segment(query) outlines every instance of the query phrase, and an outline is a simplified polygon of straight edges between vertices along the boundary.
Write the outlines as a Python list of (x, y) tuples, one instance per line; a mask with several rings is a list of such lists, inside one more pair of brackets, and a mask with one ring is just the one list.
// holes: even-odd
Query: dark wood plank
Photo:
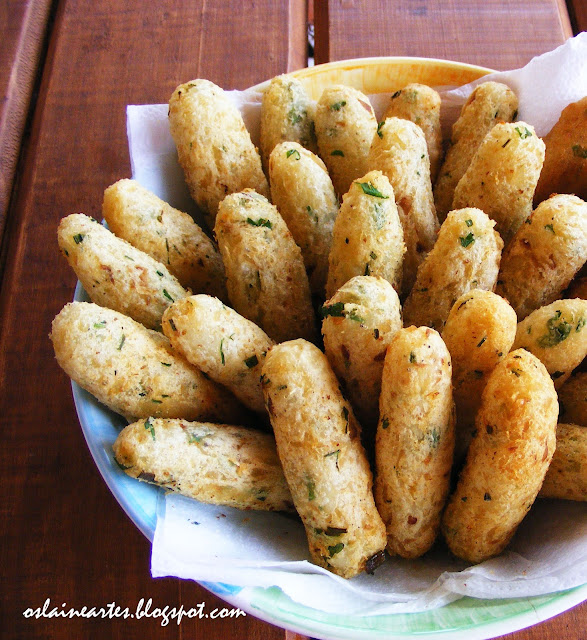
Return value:
[(567, 6), (574, 32), (576, 34), (583, 31), (587, 31), (587, 2), (584, 0), (567, 0)]
[(6, 222), (6, 214), (25, 128), (45, 35), (49, 20), (51, 0), (5, 0), (0, 5), (0, 93), (1, 98), (0, 107), (0, 239), (2, 238)]
[(319, 0), (315, 5), (316, 63), (368, 56), (417, 56), (447, 59), (479, 65), (501, 70), (523, 66), (534, 56), (554, 48), (573, 34), (564, 2), (557, 0), (433, 0), (422, 0), (418, 2), (388, 2), (384, 0)]
[(141, 3), (140, 9), (124, 0), (71, 0), (59, 3), (18, 188), (11, 203), (7, 259), (0, 294), (0, 432), (0, 483), (4, 495), (0, 508), (0, 571), (3, 588), (0, 612), (2, 638), (177, 638), (185, 636), (195, 640), (251, 638), (282, 639), (285, 632), (249, 616), (235, 620), (188, 620), (162, 627), (159, 620), (24, 619), (23, 610), (42, 606), (47, 597), (58, 607), (104, 606), (111, 602), (133, 609), (141, 598), (153, 598), (153, 606), (194, 606), (204, 601), (207, 610), (224, 604), (196, 583), (171, 579), (150, 579), (150, 546), (109, 493), (88, 452), (74, 410), (69, 381), (56, 364), (48, 335), (52, 318), (72, 296), (75, 278), (57, 251), (56, 230), (60, 217), (78, 210), (99, 217), (104, 187), (130, 174), (125, 125), (125, 106), (129, 103), (166, 102), (178, 82), (205, 76), (228, 88), (244, 87), (303, 64), (305, 49), (305, 6), (294, 0), (284, 3), (227, 1), (221, 5), (200, 0)]

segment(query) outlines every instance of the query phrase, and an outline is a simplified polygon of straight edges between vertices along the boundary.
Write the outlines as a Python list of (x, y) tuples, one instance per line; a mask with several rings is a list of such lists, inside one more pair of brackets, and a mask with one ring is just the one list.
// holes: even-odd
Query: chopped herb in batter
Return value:
[(573, 326), (565, 320), (561, 318), (562, 312), (558, 309), (553, 316), (547, 322), (547, 333), (537, 340), (537, 344), (542, 348), (546, 348), (556, 346), (567, 338), (571, 332)]
[(362, 183), (360, 182), (356, 182), (362, 189), (365, 194), (384, 199), (388, 199), (390, 196), (385, 195), (378, 190), (371, 182)]
[(155, 436), (155, 431), (154, 426), (151, 421), (151, 418), (147, 418), (144, 424), (145, 430), (149, 431), (151, 435), (153, 441), (155, 441), (156, 437)]
[(257, 219), (259, 220), (254, 220), (249, 217), (248, 217), (246, 221), (249, 224), (256, 227), (265, 227), (271, 229), (272, 229), (272, 223), (270, 220), (263, 218)]

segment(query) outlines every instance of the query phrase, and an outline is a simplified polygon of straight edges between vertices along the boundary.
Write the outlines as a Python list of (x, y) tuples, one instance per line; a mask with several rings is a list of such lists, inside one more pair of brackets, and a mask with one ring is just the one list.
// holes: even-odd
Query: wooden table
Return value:
[[(93, 463), (79, 428), (68, 379), (56, 365), (48, 335), (52, 318), (72, 296), (75, 278), (57, 251), (56, 228), (60, 217), (79, 210), (99, 218), (103, 188), (130, 173), (125, 130), (125, 104), (165, 102), (179, 81), (206, 76), (226, 88), (240, 88), (306, 65), (306, 0), (207, 2), (203, 0), (128, 3), (124, 0), (6, 0), (1, 9), (0, 86), (3, 92), (0, 123), (0, 232), (2, 237), (0, 307), (0, 416), (1, 426), (0, 469), (3, 498), (0, 509), (2, 596), (0, 600), (0, 631), (3, 638), (90, 638), (291, 639), (298, 637), (249, 616), (235, 620), (187, 620), (164, 627), (152, 620), (25, 619), (22, 612), (47, 600), (77, 608), (109, 604), (134, 607), (141, 598), (152, 598), (154, 605), (223, 607), (222, 602), (198, 584), (174, 579), (151, 580), (149, 569), (150, 546), (112, 497)], [(318, 0), (314, 6), (317, 62), (372, 55), (411, 55), (450, 58), (501, 69), (523, 65), (533, 56), (553, 48), (585, 25), (584, 3), (570, 5), (571, 21), (563, 0), (420, 0), (416, 2)], [(586, 636), (587, 607), (586, 603), (542, 624), (505, 637), (517, 640), (577, 640)]]

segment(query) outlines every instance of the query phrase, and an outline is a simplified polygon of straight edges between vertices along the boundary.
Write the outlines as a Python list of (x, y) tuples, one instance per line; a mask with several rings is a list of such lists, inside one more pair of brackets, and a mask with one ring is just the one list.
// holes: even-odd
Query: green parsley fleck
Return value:
[(263, 218), (259, 218), (258, 220), (254, 220), (249, 217), (248, 217), (246, 221), (249, 224), (256, 227), (266, 227), (270, 229), (272, 229), (272, 223), (270, 220)]
[(301, 157), (299, 151), (296, 149), (289, 149), (286, 153), (286, 157), (288, 158), (293, 155), (295, 160), (297, 160), (299, 161)]
[(469, 232), (466, 236), (460, 236), (459, 239), (460, 243), (463, 248), (466, 248), (473, 244), (475, 240), (473, 232)]
[(348, 408), (343, 406), (342, 411), (342, 416), (345, 421), (345, 434), (348, 430), (349, 422), (349, 413)]
[(73, 239), (76, 244), (78, 244), (82, 243), (85, 236), (84, 235), (84, 234), (79, 233), (75, 235), (74, 234)]
[(311, 501), (315, 500), (316, 497), (315, 492), (315, 481), (311, 478), (308, 476), (306, 476), (306, 485), (308, 492), (308, 500)]
[(220, 354), (221, 359), (221, 363), (224, 367), (225, 363), (225, 355), (223, 350), (223, 346), (224, 338), (222, 338), (220, 342), (219, 352)]
[(387, 429), (389, 426), (389, 419), (386, 417), (382, 419), (381, 423), (382, 429)]
[(333, 156), (339, 156), (344, 157), (344, 153), (343, 151), (339, 149), (336, 149), (332, 151), (330, 155)]
[(332, 104), (330, 108), (333, 110), (338, 111), (343, 107), (346, 106), (347, 102), (343, 100), (336, 103)]
[(323, 319), (328, 316), (339, 317), (345, 317), (344, 306), (344, 302), (338, 302), (330, 305), (325, 305), (321, 307), (320, 311), (320, 315)]
[(95, 323), (94, 324), (94, 328), (101, 329), (99, 328), (103, 328), (106, 326), (106, 322), (104, 319), (103, 321)]
[(161, 362), (162, 365), (166, 367), (171, 367), (172, 365), (171, 363)]
[(244, 360), (245, 365), (249, 368), (251, 368), (255, 367), (258, 363), (258, 358), (256, 354), (254, 354), (254, 355)]
[(572, 146), (573, 155), (580, 158), (587, 159), (587, 148), (583, 147), (578, 144), (576, 144)]
[(337, 543), (336, 545), (332, 546), (328, 546), (328, 548), (329, 554), (331, 558), (335, 555), (342, 551), (344, 547), (344, 543)]
[(145, 430), (149, 431), (151, 435), (153, 441), (155, 441), (156, 437), (155, 436), (155, 431), (154, 426), (151, 421), (151, 418), (147, 418), (145, 421), (144, 426)]
[(119, 344), (117, 348), (118, 351), (121, 351), (125, 341), (125, 334), (122, 334)]
[(189, 432), (187, 433), (188, 443), (192, 444), (193, 443), (200, 444), (204, 439), (205, 438), (213, 434), (209, 433), (211, 432), (197, 433)]
[(383, 136), (383, 132), (381, 130), (383, 126), (385, 123), (385, 121), (382, 121), (378, 123), (377, 130), (377, 134), (382, 140)]
[(416, 363), (416, 356), (414, 352), (410, 352), (409, 358), (409, 362), (412, 363)]
[(328, 536), (333, 537), (337, 537), (344, 534), (348, 532), (347, 528), (328, 526), (325, 531), (320, 529), (320, 533), (323, 533)]
[(473, 221), (471, 219), (467, 219), (465, 222), (467, 226), (468, 227), (474, 226), (473, 225)]
[(173, 297), (170, 295), (166, 289), (163, 289), (163, 293), (164, 297), (171, 301), (173, 304), (174, 300)]
[(433, 429), (432, 431), (427, 434), (427, 439), (431, 448), (435, 448), (439, 445), (440, 439), (440, 433), (437, 429)]
[(333, 451), (324, 455), (324, 458), (328, 458), (334, 456), (335, 456), (335, 463), (337, 470), (339, 470), (338, 463), (340, 451), (340, 449)]
[(292, 106), (292, 107), (288, 113), (288, 119), (289, 117), (291, 123), (295, 125), (299, 123), (302, 119), (302, 115), (301, 114), (297, 112), (296, 108)]
[(361, 323), (365, 322), (364, 318), (358, 315), (356, 309), (352, 309), (348, 314), (347, 317), (351, 320)]
[(555, 232), (554, 228), (552, 224), (548, 224), (543, 227), (548, 230), (552, 233), (555, 234)]
[(537, 344), (542, 348), (546, 348), (558, 345), (568, 337), (573, 326), (565, 320), (561, 318), (562, 312), (557, 310), (554, 316), (547, 321), (547, 333), (542, 336), (537, 340)]
[(374, 225), (377, 230), (382, 229), (385, 225), (387, 217), (386, 215), (385, 204), (381, 202), (376, 202), (373, 204), (373, 208), (372, 212)]
[(525, 139), (532, 136), (532, 132), (526, 127), (523, 128), (523, 130), (519, 127), (515, 127), (515, 131), (517, 132), (521, 139)]
[(385, 195), (378, 190), (371, 182), (362, 183), (360, 182), (356, 182), (362, 189), (365, 194), (384, 199), (388, 199), (390, 196)]

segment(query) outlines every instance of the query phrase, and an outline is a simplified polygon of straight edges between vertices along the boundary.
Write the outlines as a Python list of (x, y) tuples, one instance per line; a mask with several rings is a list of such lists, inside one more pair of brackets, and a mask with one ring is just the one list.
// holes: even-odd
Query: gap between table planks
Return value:
[(42, 54), (45, 36), (48, 27), (51, 8), (51, 0), (5, 0), (0, 7), (0, 93), (1, 97), (0, 108), (0, 240), (3, 236), (7, 211), (32, 99)]
[(142, 640), (148, 638), (166, 639), (283, 640), (285, 632), (252, 616), (235, 620), (188, 620), (163, 627), (151, 620), (116, 621), (72, 619), (24, 619), (25, 608), (41, 606), (48, 596), (58, 606), (63, 602), (78, 609), (112, 602), (131, 607), (142, 598), (153, 598), (155, 606), (206, 603), (208, 609), (226, 604), (196, 583), (171, 578), (152, 581), (149, 572), (151, 547), (111, 495), (90, 456), (73, 407), (69, 380), (56, 364), (48, 335), (53, 317), (72, 298), (76, 277), (57, 251), (56, 232), (59, 218), (79, 210), (100, 219), (103, 189), (111, 183), (130, 174), (125, 122), (125, 105), (166, 102), (178, 82), (205, 76), (226, 88), (243, 88), (306, 65), (306, 0), (275, 3), (270, 0), (209, 2), (204, 0), (144, 2), (139, 7), (124, 0), (63, 0), (57, 2), (28, 142), (22, 154), (16, 188), (10, 202), (6, 244), (6, 263), (0, 291), (0, 432), (0, 485), (5, 496), (0, 507), (0, 571), (5, 589), (0, 602), (1, 635), (8, 640), (37, 637)]

